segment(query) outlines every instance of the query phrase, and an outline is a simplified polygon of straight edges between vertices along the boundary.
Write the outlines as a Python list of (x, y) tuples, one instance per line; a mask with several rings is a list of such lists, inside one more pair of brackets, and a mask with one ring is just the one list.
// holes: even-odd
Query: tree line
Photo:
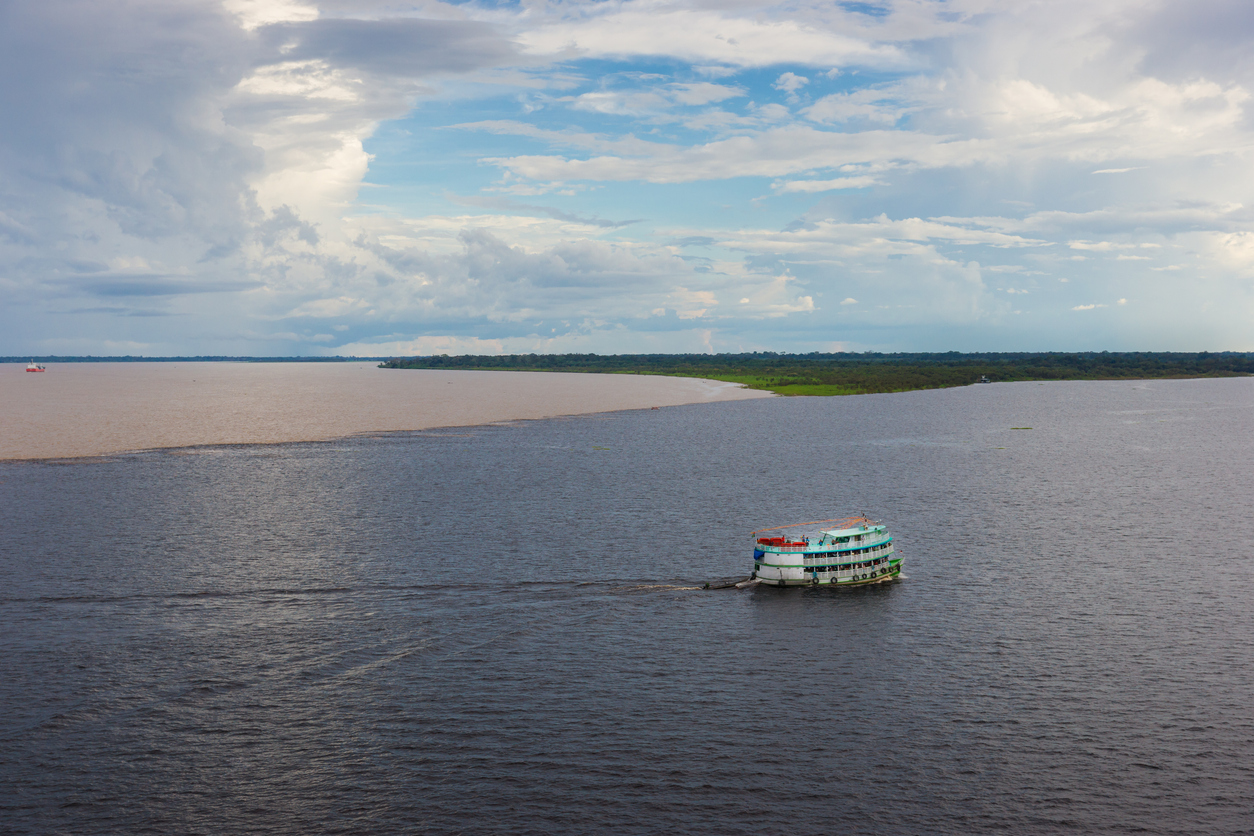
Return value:
[(1171, 352), (987, 353), (827, 353), (791, 354), (756, 352), (733, 354), (647, 354), (625, 355), (571, 354), (447, 355), (390, 359), (380, 365), (389, 369), (449, 369), (653, 374), (718, 379), (785, 394), (810, 395), (886, 393), (969, 385), (984, 377), (993, 382), (1018, 381), (1147, 379), (1254, 375), (1254, 353), (1236, 352), (1175, 353)]

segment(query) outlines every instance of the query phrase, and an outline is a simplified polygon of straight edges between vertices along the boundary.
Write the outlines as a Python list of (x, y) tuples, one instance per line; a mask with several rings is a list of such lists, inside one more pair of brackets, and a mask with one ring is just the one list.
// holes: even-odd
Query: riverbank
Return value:
[(1246, 376), (1254, 374), (1254, 352), (1125, 352), (877, 353), (779, 354), (772, 351), (736, 354), (548, 355), (433, 356), (391, 359), (384, 366), (399, 369), (484, 369), (683, 376), (720, 380), (782, 395), (822, 396), (886, 393), (958, 387), (980, 382), (1158, 379)]
[(24, 374), (24, 365), (0, 365), (0, 459), (42, 459), (98, 456), (137, 450), (208, 445), (324, 441), (358, 434), (429, 429), (770, 396), (728, 382), (676, 377), (440, 370), (400, 374), (379, 369), (374, 362), (314, 363), (124, 362), (50, 365), (44, 374)]

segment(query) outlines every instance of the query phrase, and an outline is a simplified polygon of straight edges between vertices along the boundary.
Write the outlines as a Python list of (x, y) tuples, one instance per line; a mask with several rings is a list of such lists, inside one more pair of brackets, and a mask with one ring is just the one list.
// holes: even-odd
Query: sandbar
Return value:
[(0, 364), (0, 459), (54, 459), (98, 456), (143, 450), (229, 444), (322, 441), (362, 434), (471, 426), (511, 421), (766, 397), (772, 394), (712, 380), (641, 375), (379, 369), (375, 363), (104, 362), (51, 364), (45, 373), (26, 373), (24, 365)]

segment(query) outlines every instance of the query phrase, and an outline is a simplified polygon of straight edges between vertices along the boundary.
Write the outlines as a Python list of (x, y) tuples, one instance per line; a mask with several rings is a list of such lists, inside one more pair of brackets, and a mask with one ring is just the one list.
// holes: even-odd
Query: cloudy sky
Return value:
[(901, 0), (747, 3), (738, 0), (466, 3), (327, 0), (0, 0), (0, 354), (354, 354), (727, 351), (1254, 350), (1254, 48), (1254, 6), (1246, 0)]

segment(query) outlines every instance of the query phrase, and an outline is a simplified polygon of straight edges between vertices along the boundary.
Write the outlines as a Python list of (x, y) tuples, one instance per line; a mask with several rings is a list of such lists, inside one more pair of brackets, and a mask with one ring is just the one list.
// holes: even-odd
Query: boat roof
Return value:
[(824, 530), (823, 534), (834, 537), (847, 536), (876, 531), (884, 530), (885, 526), (881, 524), (876, 524), (868, 523), (849, 528)]
[(828, 523), (838, 523), (843, 527), (834, 529), (820, 530), (822, 534), (835, 537), (842, 536), (847, 536), (874, 531), (881, 531), (887, 529), (884, 525), (876, 523), (864, 515), (838, 519), (833, 519), (766, 528), (751, 532), (752, 537), (768, 532), (781, 531), (793, 528), (816, 526)]

